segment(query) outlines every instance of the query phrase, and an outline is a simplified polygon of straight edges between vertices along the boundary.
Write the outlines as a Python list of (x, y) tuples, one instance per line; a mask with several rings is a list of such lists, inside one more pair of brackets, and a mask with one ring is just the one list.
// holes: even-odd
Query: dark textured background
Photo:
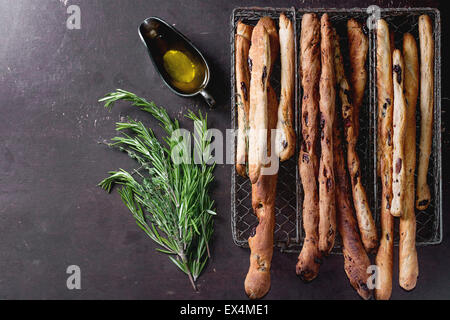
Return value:
[[(213, 196), (216, 201), (218, 213), (213, 245), (213, 257), (199, 281), (199, 292), (193, 292), (187, 278), (163, 255), (155, 252), (155, 246), (136, 225), (116, 193), (109, 195), (96, 186), (109, 170), (119, 168), (131, 169), (135, 164), (124, 154), (113, 151), (97, 142), (114, 136), (114, 124), (122, 116), (131, 116), (155, 127), (149, 116), (124, 104), (118, 105), (110, 114), (96, 102), (98, 98), (115, 88), (127, 89), (165, 106), (172, 116), (180, 118), (182, 111), (206, 107), (200, 99), (184, 99), (173, 95), (158, 77), (137, 34), (137, 26), (146, 17), (156, 15), (172, 23), (192, 40), (204, 54), (212, 68), (211, 90), (218, 102), (217, 110), (208, 113), (210, 126), (223, 130), (230, 127), (229, 49), (229, 19), (233, 8), (238, 6), (363, 7), (372, 4), (383, 6), (439, 6), (438, 1), (220, 1), (176, 1), (160, 0), (146, 1), (68, 0), (67, 5), (76, 4), (81, 7), (81, 30), (67, 30), (66, 25), (66, 7), (60, 1), (0, 0), (0, 295), (0, 299), (244, 299), (243, 283), (248, 266), (249, 251), (234, 246), (230, 226), (230, 166), (218, 164)], [(352, 290), (344, 273), (342, 256), (332, 256), (325, 261), (317, 279), (309, 284), (302, 283), (295, 275), (294, 268), (298, 255), (274, 252), (272, 272), (272, 287), (267, 299), (358, 299), (357, 294)], [(397, 286), (397, 268), (395, 274), (392, 299), (450, 298), (450, 275), (449, 202), (445, 195), (449, 191), (447, 162), (449, 156), (444, 153), (443, 188), (444, 241), (441, 245), (419, 248), (420, 276), (417, 288), (408, 294)], [(443, 111), (449, 105), (447, 49), (448, 36), (446, 19), (450, 17), (442, 11)], [(82, 275), (82, 289), (70, 291), (66, 287), (66, 267), (72, 264), (80, 265)], [(444, 130), (443, 149), (448, 151), (448, 135)], [(447, 115), (443, 113), (443, 126), (448, 127)]]

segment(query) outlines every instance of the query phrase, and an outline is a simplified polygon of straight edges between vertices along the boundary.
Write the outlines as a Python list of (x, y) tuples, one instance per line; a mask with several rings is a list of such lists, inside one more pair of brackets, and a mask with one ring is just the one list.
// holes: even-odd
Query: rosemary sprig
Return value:
[[(194, 121), (194, 153), (190, 152), (188, 143), (180, 143), (180, 137), (174, 134), (179, 127), (178, 121), (172, 121), (165, 110), (128, 91), (118, 89), (99, 100), (109, 109), (119, 100), (129, 101), (142, 110), (150, 113), (160, 124), (167, 134), (162, 143), (157, 139), (152, 130), (145, 127), (142, 123), (130, 119), (126, 122), (116, 123), (116, 130), (122, 135), (112, 138), (111, 146), (116, 146), (138, 162), (140, 167), (132, 173), (121, 169), (109, 172), (109, 176), (98, 184), (109, 193), (114, 184), (119, 184), (123, 187), (118, 191), (122, 200), (132, 214), (140, 228), (161, 247), (156, 250), (169, 255), (172, 262), (189, 277), (192, 287), (196, 290), (195, 283), (205, 266), (210, 256), (210, 243), (213, 232), (214, 201), (210, 198), (208, 191), (213, 178), (214, 163), (210, 163), (212, 159), (202, 155), (209, 155), (211, 139), (207, 131), (207, 116), (189, 111), (186, 117)], [(189, 156), (187, 161), (177, 164), (170, 158), (176, 147), (182, 156)]]

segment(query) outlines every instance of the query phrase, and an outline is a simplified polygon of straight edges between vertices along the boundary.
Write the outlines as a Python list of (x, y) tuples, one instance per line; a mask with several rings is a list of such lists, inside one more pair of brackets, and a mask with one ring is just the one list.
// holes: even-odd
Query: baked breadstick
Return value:
[(333, 129), (334, 133), (333, 139), (334, 149), (334, 164), (336, 184), (336, 213), (338, 230), (342, 238), (344, 261), (344, 268), (348, 278), (352, 286), (365, 301), (370, 298), (372, 294), (371, 290), (368, 288), (367, 283), (369, 276), (367, 272), (370, 262), (369, 258), (362, 244), (358, 231), (357, 223), (354, 218), (350, 195), (351, 192), (345, 167), (344, 152), (341, 141), (340, 132), (337, 125), (337, 118), (336, 116), (335, 125)]
[(257, 182), (260, 175), (261, 167), (264, 163), (267, 156), (267, 134), (268, 123), (267, 100), (267, 87), (269, 83), (269, 77), (268, 73), (271, 68), (271, 55), (269, 35), (263, 25), (258, 22), (252, 33), (252, 43), (249, 51), (249, 55), (251, 66), (250, 95), (249, 126), (250, 126), (249, 135), (249, 152), (248, 156), (249, 166), (249, 176), (252, 184)]
[[(275, 218), (275, 200), (276, 194), (277, 174), (259, 174), (255, 183), (252, 184), (252, 207), (258, 219), (259, 223), (250, 237), (248, 241), (251, 252), (250, 259), (250, 267), (244, 283), (246, 293), (252, 299), (262, 298), (268, 291), (270, 287), (270, 269), (273, 250), (273, 237)], [(255, 55), (251, 55), (254, 42), (258, 37), (255, 33), (256, 28), (262, 28), (262, 34), (267, 34), (269, 39), (269, 48), (270, 60), (260, 77), (254, 81), (262, 81), (266, 77), (267, 85), (267, 107), (265, 117), (267, 120), (267, 132), (265, 136), (266, 148), (264, 151), (270, 161), (272, 147), (272, 135), (271, 130), (276, 128), (278, 103), (275, 92), (270, 85), (269, 79), (272, 72), (273, 65), (278, 55), (279, 45), (278, 34), (273, 20), (268, 17), (263, 17), (258, 22), (252, 35), (252, 45), (250, 49), (250, 66), (251, 72), (255, 65), (255, 60), (260, 59), (261, 51), (255, 50)], [(267, 165), (261, 164), (260, 170), (272, 166), (270, 162)], [(252, 108), (252, 104), (250, 104), (250, 111)], [(256, 64), (260, 63), (256, 60)]]
[(354, 132), (356, 139), (359, 135), (359, 110), (361, 107), (363, 101), (365, 88), (367, 80), (366, 62), (369, 42), (367, 36), (364, 34), (362, 26), (359, 22), (352, 18), (347, 23), (347, 29), (349, 53), (350, 69), (349, 82), (350, 80), (352, 100), (349, 100), (353, 103)]
[[(251, 251), (250, 258), (250, 266), (244, 284), (247, 295), (252, 299), (258, 299), (264, 296), (270, 290), (270, 271), (273, 252), (273, 238), (275, 219), (275, 203), (277, 179), (277, 174), (271, 175), (261, 174), (256, 183), (252, 185), (252, 207), (258, 219), (258, 225), (248, 240), (249, 246)], [(269, 129), (276, 129), (277, 115), (278, 101), (274, 90), (269, 85), (268, 90), (268, 109)], [(269, 157), (271, 151), (270, 144), (275, 139), (271, 139), (271, 130), (269, 130), (267, 139), (268, 151)]]
[(279, 25), (280, 50), (281, 62), (281, 86), (280, 101), (278, 109), (278, 118), (275, 150), (281, 161), (284, 161), (290, 158), (294, 154), (295, 148), (295, 141), (296, 137), (293, 122), (294, 76), (295, 61), (294, 50), (295, 43), (294, 36), (294, 31), (292, 22), (282, 13), (280, 16)]
[[(381, 145), (379, 142), (377, 145), (377, 174), (380, 178), (381, 176), (381, 157), (382, 152)], [(388, 29), (389, 33), (389, 40), (391, 53), (391, 55), (395, 48), (395, 38), (394, 33), (390, 28)], [(380, 128), (381, 122), (378, 122), (378, 132), (377, 136), (378, 142), (381, 138), (381, 131), (382, 129)], [(380, 118), (383, 111), (383, 109), (379, 107), (378, 112), (378, 118)]]
[[(335, 69), (337, 86), (341, 104), (342, 117), (344, 125), (344, 133), (347, 144), (347, 164), (351, 179), (353, 202), (355, 210), (362, 241), (367, 252), (373, 251), (378, 246), (378, 240), (376, 226), (368, 202), (366, 192), (361, 180), (360, 161), (356, 151), (357, 136), (356, 129), (356, 123), (359, 122), (355, 115), (354, 99), (349, 98), (350, 91), (352, 91), (345, 75), (343, 59), (340, 48), (339, 39), (338, 35), (335, 33), (334, 47), (335, 51)], [(365, 84), (359, 82), (358, 89), (354, 92), (359, 94)], [(336, 156), (336, 152), (333, 154)]]
[(238, 130), (237, 137), (236, 160), (236, 170), (238, 174), (244, 177), (247, 176), (247, 150), (248, 142), (247, 131), (249, 127), (249, 121), (248, 123), (250, 102), (249, 96), (250, 84), (250, 73), (248, 65), (248, 57), (253, 27), (245, 24), (239, 21), (237, 25), (235, 40), (235, 63), (236, 85), (236, 98), (238, 114)]
[(429, 205), (431, 198), (430, 190), (427, 181), (427, 176), (429, 164), (429, 160), (431, 153), (432, 141), (433, 119), (434, 91), (434, 44), (432, 24), (430, 17), (426, 15), (419, 16), (420, 60), (420, 110), (421, 114), (419, 154), (419, 159), (417, 181), (416, 208), (420, 210), (425, 210)]
[(404, 164), (405, 158), (404, 153), (405, 155), (406, 113), (406, 103), (404, 95), (404, 64), (402, 55), (400, 50), (395, 49), (393, 53), (393, 78), (394, 96), (393, 119), (393, 162), (392, 185), (392, 190), (391, 215), (398, 217), (404, 214), (404, 199), (406, 187), (406, 173)]
[(278, 57), (280, 48), (280, 42), (278, 33), (275, 22), (270, 18), (270, 17), (266, 16), (259, 19), (258, 24), (262, 25), (266, 30), (269, 35), (271, 54), (271, 65), (269, 69), (268, 67), (268, 76), (270, 79), (271, 73), (272, 75), (273, 66)]
[(335, 76), (334, 63), (333, 40), (333, 32), (328, 14), (323, 14), (321, 18), (321, 75), (319, 85), (320, 98), (319, 102), (320, 116), (321, 140), (321, 154), (318, 178), (319, 184), (319, 249), (322, 253), (327, 254), (333, 249), (336, 230), (335, 201), (335, 185), (333, 163), (333, 126), (335, 110)]
[(400, 220), (399, 231), (400, 235), (399, 246), (399, 285), (406, 290), (412, 290), (416, 285), (419, 272), (417, 253), (415, 242), (416, 234), (415, 203), (415, 191), (414, 178), (416, 155), (416, 108), (419, 86), (419, 74), (418, 51), (416, 42), (414, 37), (408, 33), (403, 36), (404, 75), (404, 81), (405, 97), (407, 105), (406, 110), (405, 165), (406, 175), (406, 185), (404, 202), (405, 208)]
[(321, 262), (321, 254), (318, 247), (319, 239), (318, 233), (319, 215), (319, 200), (317, 179), (318, 167), (317, 147), (318, 139), (319, 82), (320, 74), (320, 23), (316, 14), (304, 14), (302, 20), (300, 42), (300, 54), (301, 82), (303, 90), (302, 109), (302, 117), (301, 115), (303, 141), (299, 157), (299, 171), (304, 194), (302, 215), (305, 234), (303, 246), (298, 258), (296, 268), (296, 272), (304, 281), (311, 281), (317, 276)]
[(380, 244), (376, 258), (376, 264), (378, 268), (377, 287), (375, 291), (375, 295), (376, 299), (381, 300), (390, 299), (392, 288), (393, 248), (393, 217), (390, 212), (390, 207), (392, 196), (392, 119), (393, 113), (392, 109), (393, 95), (392, 68), (392, 58), (388, 24), (381, 18), (377, 23), (377, 38), (376, 42), (377, 48), (377, 75), (378, 115), (380, 139), (377, 140), (380, 147), (380, 169), (382, 188), (381, 211), (381, 233)]
[[(379, 142), (377, 145), (377, 174), (380, 178), (381, 176), (381, 162), (382, 152), (381, 145)], [(389, 29), (389, 40), (391, 52), (392, 53), (395, 48), (395, 42), (394, 33), (393, 31)], [(380, 126), (381, 122), (378, 122), (378, 129), (377, 140), (379, 141), (381, 138), (381, 130)], [(379, 107), (378, 112), (378, 118), (380, 118), (383, 111), (383, 109)]]

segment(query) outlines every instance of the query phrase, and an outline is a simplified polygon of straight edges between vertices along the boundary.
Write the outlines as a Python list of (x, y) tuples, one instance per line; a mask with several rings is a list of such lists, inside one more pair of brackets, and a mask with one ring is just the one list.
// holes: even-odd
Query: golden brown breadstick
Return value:
[(399, 234), (400, 232), (399, 249), (399, 285), (406, 290), (412, 290), (416, 285), (419, 272), (417, 253), (415, 242), (416, 234), (415, 203), (415, 191), (414, 178), (416, 155), (416, 108), (419, 86), (419, 74), (418, 51), (416, 42), (414, 37), (408, 33), (403, 36), (404, 74), (404, 79), (405, 97), (407, 105), (406, 112), (405, 165), (406, 174), (405, 209), (400, 219)]
[(257, 182), (260, 175), (261, 167), (265, 162), (267, 155), (267, 134), (268, 123), (267, 100), (267, 87), (269, 83), (269, 77), (268, 73), (271, 68), (271, 55), (269, 35), (263, 25), (258, 22), (252, 33), (252, 42), (249, 53), (251, 64), (250, 97), (249, 124), (250, 128), (249, 133), (249, 152), (248, 156), (249, 166), (249, 176), (252, 184)]
[(356, 140), (358, 138), (359, 132), (359, 111), (363, 101), (365, 88), (367, 80), (366, 62), (369, 42), (367, 37), (363, 31), (362, 26), (359, 22), (352, 18), (347, 23), (347, 30), (349, 51), (350, 71), (349, 82), (350, 80), (352, 97), (351, 101), (353, 105), (354, 128)]
[(318, 166), (318, 152), (317, 148), (318, 140), (318, 120), (319, 98), (320, 58), (320, 23), (316, 14), (305, 14), (302, 18), (300, 46), (301, 83), (303, 88), (302, 111), (302, 131), (303, 141), (299, 157), (299, 171), (304, 193), (302, 216), (305, 233), (305, 237), (302, 249), (299, 255), (296, 267), (296, 272), (304, 281), (311, 281), (317, 276), (321, 262), (321, 254), (318, 247), (319, 201), (317, 178)]
[[(381, 176), (381, 153), (383, 152), (381, 149), (381, 145), (379, 142), (377, 145), (377, 174), (380, 178)], [(394, 33), (389, 27), (389, 40), (391, 53), (391, 55), (395, 48), (395, 38)], [(381, 130), (380, 126), (381, 122), (378, 122), (378, 134), (377, 136), (378, 142), (381, 138)], [(383, 111), (383, 109), (379, 107), (378, 112), (378, 118), (380, 118)]]
[(245, 24), (239, 21), (237, 25), (235, 40), (235, 63), (236, 85), (236, 102), (238, 113), (238, 130), (237, 137), (236, 160), (236, 170), (238, 174), (244, 177), (247, 176), (247, 151), (248, 141), (247, 132), (249, 125), (248, 121), (250, 101), (249, 97), (250, 85), (250, 73), (248, 65), (248, 57), (253, 27)]
[(361, 241), (358, 231), (357, 224), (354, 218), (350, 195), (351, 192), (345, 167), (344, 152), (341, 141), (340, 132), (337, 126), (338, 122), (336, 117), (335, 121), (333, 141), (334, 147), (334, 164), (336, 184), (336, 213), (338, 230), (342, 238), (344, 261), (344, 269), (351, 284), (361, 297), (366, 300), (370, 298), (372, 294), (371, 290), (367, 286), (369, 275), (367, 271), (370, 265), (370, 261)]
[(322, 253), (327, 254), (333, 249), (336, 230), (335, 201), (335, 185), (333, 163), (333, 126), (335, 110), (335, 76), (334, 63), (333, 40), (333, 33), (328, 14), (323, 14), (321, 18), (321, 75), (319, 85), (320, 98), (319, 102), (320, 116), (321, 140), (321, 154), (318, 178), (319, 184), (319, 249)]
[(376, 299), (381, 300), (390, 299), (392, 288), (393, 245), (393, 217), (390, 212), (390, 207), (392, 196), (392, 118), (393, 114), (392, 110), (393, 94), (392, 69), (392, 58), (389, 31), (386, 21), (380, 19), (377, 23), (377, 38), (376, 42), (377, 60), (377, 75), (378, 115), (380, 139), (377, 140), (380, 147), (380, 169), (382, 188), (381, 211), (381, 233), (380, 244), (376, 258), (376, 264), (378, 268), (377, 287), (375, 291), (375, 295)]
[[(273, 237), (275, 218), (275, 202), (277, 178), (277, 174), (260, 174), (255, 183), (252, 184), (252, 207), (258, 219), (259, 223), (248, 241), (251, 252), (250, 259), (250, 267), (244, 283), (246, 293), (252, 299), (262, 298), (268, 291), (270, 287), (270, 269), (273, 250)], [(255, 55), (251, 55), (253, 46), (259, 35), (255, 34), (256, 28), (262, 28), (264, 33), (268, 35), (269, 41), (270, 60), (260, 78), (254, 81), (267, 80), (267, 107), (265, 117), (267, 119), (266, 148), (264, 152), (270, 160), (273, 139), (271, 130), (276, 128), (278, 103), (275, 92), (270, 85), (269, 79), (272, 72), (272, 68), (278, 54), (279, 48), (278, 34), (273, 20), (268, 17), (263, 17), (258, 22), (252, 35), (252, 45), (250, 49), (250, 59), (251, 69), (255, 67), (255, 60), (260, 59), (261, 51), (255, 48)], [(260, 170), (263, 170), (265, 166), (270, 167), (271, 163), (264, 165), (262, 164)], [(253, 105), (250, 104), (250, 111)], [(256, 60), (256, 65), (260, 62)]]
[[(377, 145), (377, 174), (380, 178), (381, 176), (381, 155), (383, 151), (381, 149), (381, 145), (379, 142)], [(393, 31), (389, 29), (389, 41), (390, 45), (391, 53), (394, 51), (395, 47), (395, 40), (394, 33)], [(377, 136), (378, 142), (381, 138), (381, 130), (380, 126), (381, 122), (378, 122), (378, 132)], [(378, 112), (378, 118), (380, 118), (383, 111), (383, 109), (379, 107)]]
[(404, 95), (404, 66), (403, 57), (400, 50), (396, 49), (393, 52), (393, 78), (394, 96), (393, 119), (393, 162), (392, 185), (392, 194), (391, 209), (390, 211), (392, 215), (398, 217), (402, 215), (404, 210), (404, 199), (406, 187), (406, 173), (404, 164), (405, 158), (405, 145), (406, 123), (406, 103)]
[[(248, 240), (249, 246), (251, 251), (250, 258), (250, 266), (244, 284), (247, 295), (252, 299), (258, 299), (264, 296), (270, 290), (270, 270), (273, 251), (273, 238), (275, 219), (275, 203), (277, 179), (277, 174), (271, 175), (261, 174), (256, 183), (252, 185), (252, 207), (258, 219), (258, 225)], [(268, 109), (269, 129), (274, 129), (276, 128), (278, 102), (275, 92), (269, 84), (268, 91)], [(269, 130), (267, 140), (268, 149), (267, 151), (270, 157), (271, 147), (271, 131)]]
[(273, 66), (278, 57), (280, 48), (280, 44), (279, 37), (275, 22), (270, 17), (266, 16), (259, 19), (258, 24), (262, 25), (265, 28), (269, 35), (271, 54), (271, 65), (268, 72), (268, 76), (270, 79), (271, 73), (272, 75)]
[(417, 181), (416, 208), (420, 210), (425, 210), (429, 205), (431, 198), (430, 190), (427, 181), (427, 176), (432, 143), (433, 117), (434, 93), (434, 43), (432, 23), (430, 17), (426, 15), (419, 16), (420, 60), (420, 107), (421, 117), (420, 130), (419, 159)]
[[(360, 166), (360, 161), (356, 151), (357, 136), (356, 131), (356, 122), (359, 122), (354, 113), (355, 109), (353, 101), (349, 96), (351, 89), (345, 75), (343, 59), (340, 48), (338, 35), (336, 33), (334, 42), (335, 50), (335, 63), (336, 79), (338, 90), (338, 94), (340, 98), (342, 115), (344, 126), (344, 133), (347, 144), (347, 164), (351, 179), (353, 200), (354, 207), (356, 211), (356, 216), (363, 244), (367, 252), (373, 251), (378, 246), (378, 240), (376, 227), (369, 205), (365, 189), (362, 184)], [(364, 86), (364, 84), (358, 84), (359, 87)], [(356, 92), (360, 93), (360, 88)]]
[(280, 101), (278, 111), (278, 118), (275, 150), (281, 161), (284, 161), (290, 158), (294, 154), (295, 148), (295, 141), (296, 137), (293, 122), (293, 108), (294, 86), (294, 72), (295, 64), (294, 47), (295, 45), (293, 23), (282, 13), (280, 16), (279, 25), (280, 52), (281, 60), (281, 86)]

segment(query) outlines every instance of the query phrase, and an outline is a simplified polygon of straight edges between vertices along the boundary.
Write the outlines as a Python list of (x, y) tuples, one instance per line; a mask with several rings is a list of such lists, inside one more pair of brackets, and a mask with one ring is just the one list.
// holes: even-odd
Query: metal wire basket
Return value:
[[(439, 244), (442, 240), (441, 155), (440, 46), (440, 17), (438, 9), (426, 8), (397, 9), (381, 9), (381, 17), (385, 19), (397, 36), (396, 45), (400, 44), (402, 33), (409, 32), (418, 39), (417, 23), (419, 14), (428, 14), (434, 23), (435, 51), (435, 106), (432, 156), (430, 162), (428, 180), (432, 193), (432, 200), (428, 210), (416, 212), (417, 224), (417, 245)], [(298, 168), (298, 148), (302, 137), (298, 134), (295, 156), (280, 164), (275, 210), (276, 220), (274, 234), (275, 246), (286, 252), (299, 251), (303, 242), (304, 232), (302, 225), (302, 207), (303, 193)], [(342, 52), (345, 58), (348, 50), (346, 34), (346, 21), (352, 17), (364, 23), (369, 16), (364, 8), (341, 9), (308, 9), (282, 8), (236, 8), (231, 15), (231, 35), (230, 39), (231, 53), (231, 114), (232, 128), (237, 128), (237, 113), (236, 102), (234, 41), (236, 25), (239, 20), (254, 26), (261, 17), (270, 16), (277, 24), (281, 11), (295, 23), (295, 40), (296, 70), (298, 70), (299, 62), (298, 54), (300, 27), (303, 14), (312, 12), (319, 14), (328, 13), (333, 25), (340, 36)], [(363, 105), (360, 112), (360, 133), (357, 150), (361, 160), (362, 181), (366, 187), (369, 204), (377, 222), (379, 221), (380, 189), (376, 174), (376, 118), (377, 112), (375, 79), (376, 75), (376, 46), (375, 35), (367, 29), (369, 40), (369, 55), (366, 67), (369, 75)], [(231, 201), (231, 223), (233, 239), (237, 246), (248, 247), (247, 240), (251, 231), (258, 223), (251, 206), (251, 185), (248, 178), (243, 178), (236, 173), (234, 165), (232, 166)], [(301, 85), (296, 71), (295, 82), (294, 113), (296, 133), (300, 132)], [(280, 65), (278, 60), (275, 65), (271, 83), (278, 95), (280, 90)], [(340, 252), (341, 240), (337, 237), (334, 252)], [(396, 224), (395, 243), (398, 243), (398, 228)]]

